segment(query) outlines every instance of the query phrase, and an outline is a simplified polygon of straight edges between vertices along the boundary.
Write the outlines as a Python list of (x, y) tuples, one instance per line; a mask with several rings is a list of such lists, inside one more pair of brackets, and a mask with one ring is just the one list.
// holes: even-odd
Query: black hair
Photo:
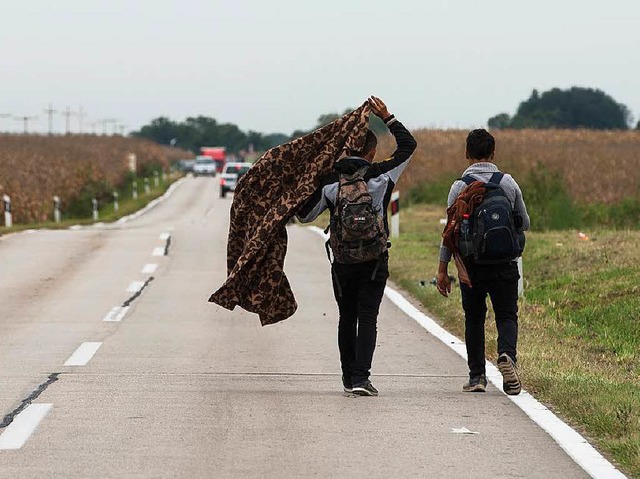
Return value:
[(355, 156), (363, 158), (376, 148), (378, 143), (376, 135), (371, 130), (367, 130), (364, 146), (363, 146), (362, 150), (349, 150), (348, 153), (351, 156)]
[(489, 132), (484, 129), (475, 129), (468, 134), (466, 142), (466, 149), (468, 158), (476, 160), (489, 159), (495, 151), (495, 139)]

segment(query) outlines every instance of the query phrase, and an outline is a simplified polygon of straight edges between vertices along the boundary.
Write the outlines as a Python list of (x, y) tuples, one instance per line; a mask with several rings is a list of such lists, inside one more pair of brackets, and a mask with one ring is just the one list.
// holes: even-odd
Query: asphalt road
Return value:
[[(381, 392), (378, 398), (353, 397), (342, 393), (336, 341), (337, 316), (322, 239), (305, 228), (291, 227), (286, 269), (300, 305), (296, 315), (283, 323), (262, 328), (256, 316), (240, 310), (230, 312), (207, 302), (208, 295), (224, 282), (226, 238), (230, 198), (219, 199), (216, 181), (209, 178), (189, 178), (164, 202), (138, 218), (124, 224), (64, 231), (42, 231), (6, 236), (0, 239), (0, 419), (18, 408), (22, 401), (44, 388), (26, 411), (41, 416), (36, 428), (19, 449), (2, 449), (22, 440), (9, 438), (21, 424), (0, 428), (0, 477), (190, 477), (483, 477), (572, 478), (586, 475), (546, 433), (494, 387), (485, 394), (462, 394), (467, 367), (459, 357), (385, 299), (381, 309), (373, 382)], [(83, 365), (69, 365), (70, 357), (82, 343), (89, 343), (71, 361)], [(120, 321), (103, 321), (116, 318), (125, 304), (130, 306)], [(478, 434), (453, 433), (463, 427)], [(132, 298), (144, 282), (148, 283), (137, 297)], [(170, 233), (168, 256), (163, 254)]]

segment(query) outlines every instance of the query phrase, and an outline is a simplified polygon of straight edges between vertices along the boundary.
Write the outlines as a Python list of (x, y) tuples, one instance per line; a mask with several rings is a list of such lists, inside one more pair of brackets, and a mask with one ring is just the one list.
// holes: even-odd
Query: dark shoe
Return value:
[(486, 392), (486, 388), (487, 384), (486, 376), (484, 374), (471, 377), (467, 383), (463, 385), (463, 392)]
[(343, 374), (342, 379), (342, 381), (344, 392), (348, 393), (352, 393), (353, 391), (353, 387), (350, 379), (347, 379)]
[(514, 362), (508, 354), (503, 353), (498, 357), (497, 366), (503, 377), (503, 390), (508, 395), (518, 395), (521, 391), (521, 382)]
[(364, 382), (353, 386), (352, 393), (361, 396), (378, 396), (378, 390), (373, 386), (369, 380), (367, 380)]

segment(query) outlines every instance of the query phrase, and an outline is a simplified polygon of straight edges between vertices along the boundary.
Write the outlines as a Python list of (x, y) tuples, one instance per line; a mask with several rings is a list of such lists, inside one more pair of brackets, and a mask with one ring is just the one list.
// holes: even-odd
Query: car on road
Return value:
[(220, 178), (220, 197), (224, 198), (227, 192), (234, 192), (238, 181), (251, 167), (253, 163), (243, 162), (227, 162), (225, 165)]
[(179, 170), (185, 173), (189, 173), (192, 172), (196, 162), (195, 159), (182, 159), (177, 162), (177, 166)]
[(212, 176), (216, 176), (216, 165), (215, 161), (211, 158), (207, 156), (197, 156), (195, 163), (193, 167), (193, 172), (194, 176), (207, 175)]

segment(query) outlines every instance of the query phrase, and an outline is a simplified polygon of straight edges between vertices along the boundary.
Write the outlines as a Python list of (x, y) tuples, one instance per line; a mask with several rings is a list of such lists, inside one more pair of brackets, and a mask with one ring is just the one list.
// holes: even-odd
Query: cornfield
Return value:
[[(638, 197), (640, 186), (640, 131), (549, 130), (501, 130), (492, 132), (496, 139), (496, 164), (503, 170), (510, 173), (519, 181), (525, 178), (535, 169), (542, 168), (560, 175), (568, 193), (574, 200), (584, 203), (600, 202), (610, 204), (631, 197)], [(421, 129), (413, 132), (418, 144), (412, 163), (400, 180), (399, 188), (405, 191), (421, 183), (435, 181), (461, 174), (468, 165), (465, 155), (465, 142), (468, 131), (454, 130), (433, 130)], [(394, 149), (393, 137), (385, 136), (380, 143), (380, 152), (388, 154)]]
[(89, 183), (104, 182), (112, 187), (120, 186), (128, 173), (128, 156), (132, 153), (136, 155), (138, 172), (143, 171), (147, 165), (153, 164), (166, 168), (173, 156), (184, 154), (184, 152), (174, 151), (145, 140), (114, 136), (106, 137), (92, 135), (53, 137), (30, 135), (4, 135), (0, 136), (0, 197), (5, 194), (11, 197), (15, 223), (24, 223), (45, 221), (51, 217), (53, 195), (57, 195), (61, 198), (63, 205), (77, 197)]

